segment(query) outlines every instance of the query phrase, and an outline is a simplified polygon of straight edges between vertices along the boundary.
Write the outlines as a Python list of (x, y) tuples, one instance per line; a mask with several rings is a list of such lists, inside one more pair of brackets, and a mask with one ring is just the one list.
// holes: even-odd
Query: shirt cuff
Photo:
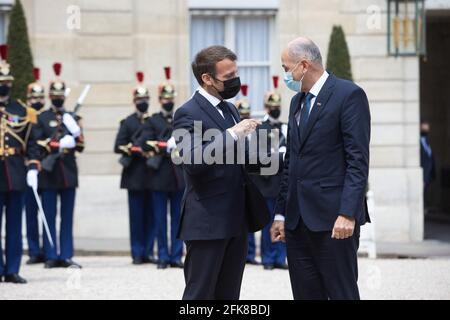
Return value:
[(228, 130), (227, 128), (228, 133), (232, 136), (235, 141), (239, 140), (238, 139), (238, 137), (230, 127)]
[(274, 218), (274, 221), (280, 221), (284, 222), (285, 221), (285, 217), (284, 216), (280, 214), (276, 214)]

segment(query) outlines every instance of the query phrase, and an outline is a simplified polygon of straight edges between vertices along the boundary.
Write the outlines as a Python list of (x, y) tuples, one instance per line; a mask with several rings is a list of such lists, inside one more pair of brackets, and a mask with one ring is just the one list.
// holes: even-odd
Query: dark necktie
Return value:
[(223, 101), (221, 101), (218, 105), (217, 107), (222, 111), (224, 119), (226, 123), (227, 128), (233, 127), (235, 124), (234, 120), (227, 102)]
[(311, 107), (311, 101), (315, 96), (311, 93), (307, 93), (304, 99), (304, 103), (301, 112), (299, 125), (300, 133), (300, 138), (303, 139), (307, 125), (310, 113)]

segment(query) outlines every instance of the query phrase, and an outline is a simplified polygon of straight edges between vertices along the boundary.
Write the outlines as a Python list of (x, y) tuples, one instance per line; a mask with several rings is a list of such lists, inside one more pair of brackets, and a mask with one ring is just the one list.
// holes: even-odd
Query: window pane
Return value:
[(240, 67), (239, 72), (241, 79), (242, 84), (248, 84), (249, 86), (248, 98), (250, 103), (252, 112), (256, 111), (260, 111), (264, 109), (264, 95), (269, 88), (270, 84), (270, 72), (269, 67)]
[[(225, 36), (224, 27), (224, 17), (215, 17), (191, 16), (190, 43), (190, 57), (192, 62), (196, 54), (202, 49), (209, 46), (214, 45), (223, 45)], [(191, 71), (191, 84), (192, 94), (198, 86), (198, 84)]]
[[(236, 41), (236, 52), (240, 62), (265, 62), (269, 63), (270, 59), (269, 49), (270, 29), (269, 17), (240, 17), (236, 19), (235, 29), (236, 33), (235, 37)], [(253, 111), (259, 111), (263, 110), (263, 106), (264, 94), (270, 89), (270, 67), (256, 66), (258, 67), (240, 67), (239, 70), (242, 83), (249, 84), (249, 101)]]
[(6, 32), (7, 34), (6, 25), (6, 13), (4, 12), (0, 12), (0, 43), (6, 43)]
[(269, 18), (265, 17), (243, 17), (241, 18), (236, 18), (236, 23), (235, 27), (236, 33), (236, 52), (240, 61), (252, 62), (253, 61), (269, 61), (269, 37), (270, 33), (269, 26)]

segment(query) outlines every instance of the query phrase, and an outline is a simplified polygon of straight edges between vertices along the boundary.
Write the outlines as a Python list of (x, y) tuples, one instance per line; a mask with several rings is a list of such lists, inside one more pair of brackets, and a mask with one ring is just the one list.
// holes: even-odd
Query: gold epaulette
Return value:
[(27, 121), (28, 121), (33, 124), (36, 124), (37, 122), (37, 118), (38, 114), (36, 110), (30, 107), (27, 107)]

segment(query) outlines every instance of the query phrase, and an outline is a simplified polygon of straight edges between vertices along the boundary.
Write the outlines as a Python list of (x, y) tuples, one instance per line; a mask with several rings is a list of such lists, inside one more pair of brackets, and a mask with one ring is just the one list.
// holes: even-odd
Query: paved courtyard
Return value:
[[(80, 257), (75, 260), (84, 266), (83, 270), (67, 269), (45, 270), (42, 265), (34, 266), (23, 265), (21, 274), (30, 282), (26, 285), (16, 285), (0, 283), (0, 300), (7, 299), (178, 299), (182, 296), (183, 284), (183, 273), (181, 269), (156, 270), (155, 265), (132, 266), (128, 257), (94, 257)], [(360, 287), (362, 299), (450, 299), (450, 259), (394, 259), (383, 259), (373, 260), (360, 258)], [(265, 271), (260, 267), (254, 266), (247, 266), (244, 276), (241, 299), (291, 299), (288, 271), (279, 270)]]

